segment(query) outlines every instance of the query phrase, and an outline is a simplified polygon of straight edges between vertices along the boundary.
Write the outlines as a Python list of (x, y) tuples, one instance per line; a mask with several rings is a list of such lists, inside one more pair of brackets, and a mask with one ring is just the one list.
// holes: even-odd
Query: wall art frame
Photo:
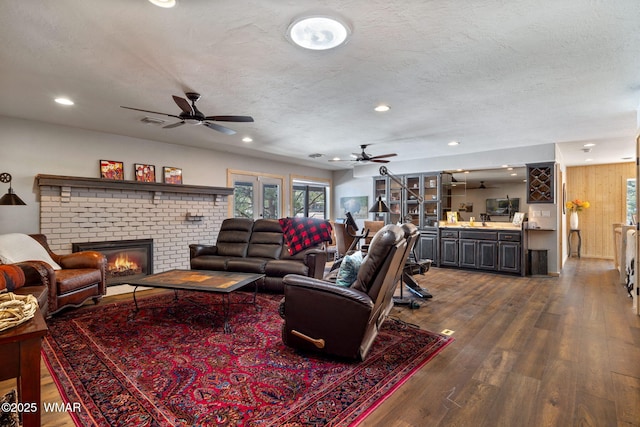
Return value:
[(154, 165), (146, 164), (134, 163), (134, 170), (135, 180), (138, 182), (156, 182), (155, 167)]
[(100, 178), (104, 179), (117, 180), (124, 180), (124, 169), (123, 162), (119, 161), (105, 160), (100, 160)]
[(182, 170), (181, 168), (163, 166), (163, 177), (164, 183), (169, 184), (174, 184), (179, 185), (183, 183)]

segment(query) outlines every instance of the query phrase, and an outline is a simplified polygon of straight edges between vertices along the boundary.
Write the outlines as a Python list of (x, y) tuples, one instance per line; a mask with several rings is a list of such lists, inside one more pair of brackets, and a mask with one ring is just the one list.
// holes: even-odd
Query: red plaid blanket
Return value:
[(284, 234), (284, 239), (289, 249), (289, 253), (293, 255), (305, 249), (319, 244), (325, 241), (332, 241), (331, 232), (332, 228), (329, 221), (316, 218), (281, 218), (279, 221)]

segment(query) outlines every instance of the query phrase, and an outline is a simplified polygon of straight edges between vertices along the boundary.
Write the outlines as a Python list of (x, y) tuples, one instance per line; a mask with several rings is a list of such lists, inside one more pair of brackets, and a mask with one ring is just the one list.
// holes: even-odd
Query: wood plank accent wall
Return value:
[[(614, 247), (612, 229), (612, 223), (626, 222), (626, 181), (635, 177), (635, 163), (622, 163), (585, 166), (567, 167), (566, 176), (566, 184), (567, 200), (572, 200), (576, 198), (589, 201), (592, 206), (588, 209), (579, 212), (579, 226), (582, 237), (582, 247), (581, 256), (586, 257), (613, 259)], [(569, 211), (567, 210), (566, 225), (567, 234), (569, 229)]]

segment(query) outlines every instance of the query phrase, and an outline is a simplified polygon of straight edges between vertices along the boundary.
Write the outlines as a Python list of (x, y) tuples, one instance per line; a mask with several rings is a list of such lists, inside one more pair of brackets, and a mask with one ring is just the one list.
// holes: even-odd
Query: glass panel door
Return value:
[(282, 196), (282, 183), (280, 179), (274, 178), (255, 176), (234, 174), (233, 179), (234, 194), (233, 201), (233, 213), (234, 217), (239, 217), (257, 219), (262, 218), (273, 219), (277, 219), (281, 217)]

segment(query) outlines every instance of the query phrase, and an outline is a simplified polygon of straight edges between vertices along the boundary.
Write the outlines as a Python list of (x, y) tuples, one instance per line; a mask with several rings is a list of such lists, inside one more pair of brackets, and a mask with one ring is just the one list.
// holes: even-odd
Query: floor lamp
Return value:
[[(408, 261), (402, 274), (402, 284), (407, 286), (408, 290), (420, 298), (433, 298), (432, 294), (426, 289), (419, 286), (412, 276), (411, 271), (416, 267), (421, 273), (428, 271), (431, 265), (431, 260), (422, 261), (416, 256), (415, 247), (412, 249), (414, 261)], [(403, 181), (398, 177), (394, 175), (388, 170), (386, 166), (381, 166), (379, 170), (380, 175), (387, 176), (413, 197), (419, 203), (424, 203), (424, 198), (420, 194), (416, 194), (411, 188), (407, 187)], [(401, 196), (401, 208), (402, 220), (407, 222), (411, 221), (411, 217), (405, 214), (404, 209), (403, 196)], [(379, 196), (378, 201), (372, 209), (376, 208), (380, 203), (384, 204)], [(389, 212), (388, 208), (385, 204), (386, 212)], [(401, 299), (402, 297), (402, 290), (404, 286), (401, 286)]]
[[(419, 308), (420, 306), (417, 302), (410, 298), (405, 298), (403, 294), (404, 283), (403, 279), (404, 271), (400, 279), (400, 296), (393, 298), (394, 305), (404, 306), (408, 306), (411, 308)], [(384, 214), (389, 213), (389, 209), (385, 202), (383, 201), (381, 196), (379, 196), (374, 204), (369, 210), (370, 213), (380, 214)]]

